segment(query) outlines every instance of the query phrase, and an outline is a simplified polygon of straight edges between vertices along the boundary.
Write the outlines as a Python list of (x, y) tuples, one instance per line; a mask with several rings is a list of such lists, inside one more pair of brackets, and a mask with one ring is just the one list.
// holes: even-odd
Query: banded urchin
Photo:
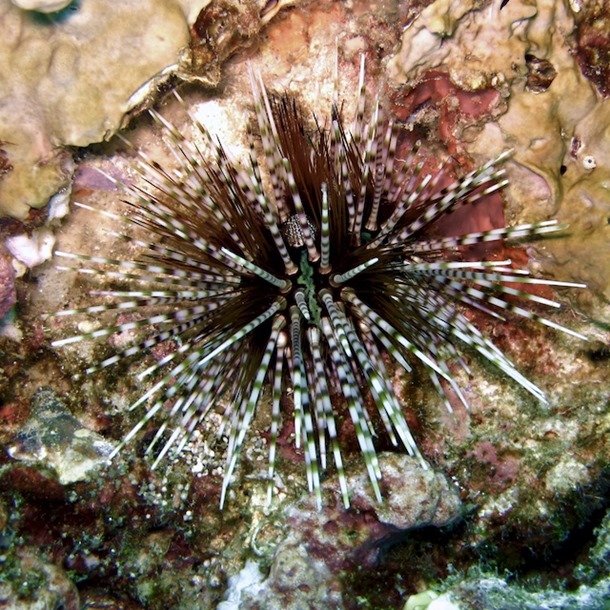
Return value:
[[(119, 260), (58, 251), (56, 255), (73, 260), (82, 272), (124, 285), (92, 293), (105, 299), (105, 303), (58, 312), (59, 316), (117, 315), (131, 311), (136, 320), (110, 323), (98, 330), (54, 341), (53, 346), (106, 337), (132, 329), (142, 333), (138, 341), (86, 370), (90, 374), (170, 340), (175, 348), (139, 375), (139, 379), (157, 377), (132, 408), (145, 407), (147, 411), (115, 450), (114, 455), (155, 417), (163, 420), (148, 450), (159, 445), (155, 465), (170, 452), (179, 452), (199, 423), (223, 401), (228, 444), (220, 502), (222, 507), (246, 435), (265, 386), (271, 389), (271, 412), (268, 477), (271, 499), (278, 433), (286, 407), (293, 407), (296, 444), (303, 446), (309, 488), (321, 503), (320, 476), (332, 454), (345, 506), (350, 502), (338, 432), (338, 418), (350, 416), (376, 497), (381, 500), (374, 420), (366, 405), (374, 405), (388, 437), (424, 463), (392, 387), (383, 356), (388, 353), (398, 365), (409, 371), (414, 360), (423, 364), (441, 395), (448, 386), (467, 404), (454, 377), (455, 370), (467, 366), (459, 354), (465, 349), (476, 352), (543, 402), (545, 393), (516, 370), (511, 362), (463, 313), (472, 308), (494, 317), (518, 316), (576, 335), (527, 308), (529, 302), (558, 308), (557, 303), (520, 289), (515, 285), (576, 286), (570, 283), (533, 278), (527, 270), (514, 268), (509, 260), (467, 260), (463, 251), (472, 244), (544, 235), (564, 229), (554, 220), (452, 236), (434, 235), (437, 221), (505, 186), (504, 153), (444, 187), (441, 178), (449, 175), (448, 164), (433, 176), (427, 174), (415, 148), (401, 160), (396, 155), (399, 130), (375, 100), (370, 119), (365, 118), (364, 65), (362, 61), (356, 115), (349, 130), (334, 103), (328, 127), (307, 128), (302, 111), (289, 95), (269, 96), (260, 77), (250, 72), (261, 154), (252, 140), (248, 163), (236, 163), (195, 116), (190, 116), (209, 148), (204, 152), (155, 111), (150, 114), (162, 127), (180, 166), (173, 171), (139, 152), (138, 168), (145, 186), (120, 184), (128, 196), (129, 216), (111, 216), (120, 228), (112, 235), (135, 244), (142, 252), (136, 260)], [(145, 228), (150, 240), (133, 237), (133, 227)]]

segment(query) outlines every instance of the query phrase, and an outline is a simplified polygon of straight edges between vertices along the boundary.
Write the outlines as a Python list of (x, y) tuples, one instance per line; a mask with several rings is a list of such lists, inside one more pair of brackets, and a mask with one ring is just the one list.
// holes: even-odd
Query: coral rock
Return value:
[(289, 509), (289, 530), (286, 538), (279, 543), (273, 558), (269, 575), (265, 581), (241, 592), (240, 608), (248, 609), (269, 608), (295, 609), (300, 608), (352, 608), (351, 601), (342, 592), (341, 575), (359, 568), (375, 566), (379, 560), (380, 548), (391, 536), (429, 525), (440, 527), (447, 525), (459, 518), (462, 507), (458, 492), (444, 476), (431, 470), (424, 470), (416, 459), (401, 454), (383, 453), (379, 455), (385, 499), (383, 505), (375, 502), (364, 466), (348, 476), (348, 485), (353, 494), (352, 510), (346, 512), (338, 506), (325, 508), (322, 512), (315, 511), (312, 498)]
[(16, 556), (4, 556), (3, 567), (6, 571), (0, 579), (0, 607), (16, 610), (42, 610), (50, 608), (62, 608), (66, 610), (76, 610), (80, 608), (79, 596), (76, 587), (61, 568), (51, 563), (46, 563), (32, 554), (24, 553)]
[(7, 449), (10, 456), (27, 463), (40, 462), (55, 469), (60, 484), (64, 485), (89, 478), (91, 470), (105, 462), (113, 447), (109, 442), (96, 433), (82, 426), (78, 420), (71, 415), (55, 391), (50, 388), (41, 388), (36, 393), (32, 401), (32, 411), (30, 417)]
[(122, 125), (125, 113), (139, 104), (177, 67), (181, 50), (188, 45), (190, 37), (188, 20), (196, 18), (206, 0), (178, 1), (139, 0), (115, 5), (110, 11), (106, 2), (92, 1), (72, 4), (60, 13), (43, 16), (18, 8), (8, 0), (0, 0), (0, 27), (4, 33), (0, 42), (0, 78), (4, 84), (0, 97), (0, 143), (6, 154), (5, 166), (7, 170), (0, 181), (0, 214), (24, 218), (31, 207), (43, 207), (52, 195), (68, 184), (73, 170), (71, 155), (62, 147), (83, 146), (106, 139)]

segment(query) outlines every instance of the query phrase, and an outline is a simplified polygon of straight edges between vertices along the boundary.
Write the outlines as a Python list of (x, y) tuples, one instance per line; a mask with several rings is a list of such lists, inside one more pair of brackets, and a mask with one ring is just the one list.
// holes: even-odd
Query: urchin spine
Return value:
[[(328, 467), (327, 453), (331, 453), (345, 506), (349, 506), (349, 492), (339, 438), (338, 411), (343, 408), (349, 414), (376, 498), (381, 501), (379, 462), (373, 440), (377, 433), (365, 403), (370, 396), (389, 438), (426, 464), (404, 417), (381, 352), (386, 352), (408, 372), (416, 360), (424, 364), (435, 387), (444, 396), (444, 383), (468, 406), (451, 370), (467, 367), (459, 352), (462, 347), (473, 349), (537, 398), (545, 401), (544, 392), (515, 369), (512, 363), (461, 311), (471, 307), (501, 320), (507, 312), (574, 335), (582, 336), (517, 304), (531, 302), (556, 308), (560, 304), (506, 284), (581, 287), (573, 283), (532, 278), (527, 270), (513, 268), (510, 261), (454, 260), (463, 246), (552, 234), (565, 229), (554, 220), (446, 237), (427, 235), (428, 227), (461, 207), (474, 204), (508, 184), (502, 164), (511, 152), (505, 152), (441, 189), (440, 185), (449, 168), (444, 165), (436, 175), (424, 174), (416, 146), (404, 160), (397, 159), (398, 130), (375, 99), (370, 120), (365, 120), (364, 65), (362, 61), (356, 115), (351, 130), (346, 128), (335, 103), (331, 112), (331, 128), (306, 135), (298, 109), (289, 97), (270, 98), (259, 75), (249, 72), (262, 155), (260, 162), (253, 141), (247, 166), (236, 164), (195, 116), (190, 117), (209, 148), (205, 153), (155, 110), (150, 113), (163, 130), (179, 167), (175, 172), (138, 151), (138, 166), (144, 186), (123, 184), (108, 176), (130, 196), (130, 217), (100, 212), (118, 223), (114, 238), (137, 244), (143, 254), (134, 262), (58, 251), (54, 254), (80, 264), (79, 271), (94, 278), (124, 281), (131, 289), (91, 291), (114, 303), (66, 310), (57, 316), (92, 315), (130, 311), (141, 318), (54, 341), (54, 346), (107, 337), (128, 330), (140, 330), (147, 336), (87, 369), (90, 374), (169, 340), (176, 342), (175, 350), (139, 374), (140, 380), (155, 376), (152, 386), (132, 405), (132, 410), (147, 404), (147, 411), (117, 447), (114, 456), (154, 418), (164, 418), (147, 452), (162, 442), (154, 467), (171, 451), (180, 452), (199, 423), (226, 397), (229, 402), (222, 420), (229, 439), (220, 501), (222, 506), (265, 385), (271, 388), (271, 418), (268, 472), (271, 499), (284, 397), (292, 396), (296, 445), (304, 450), (308, 487), (321, 505), (321, 472)], [(149, 231), (149, 240), (131, 237), (131, 227)]]

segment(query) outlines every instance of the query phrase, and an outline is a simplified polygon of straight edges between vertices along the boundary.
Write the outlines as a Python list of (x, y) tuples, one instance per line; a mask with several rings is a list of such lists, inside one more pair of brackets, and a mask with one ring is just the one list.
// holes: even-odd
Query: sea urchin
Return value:
[[(529, 302), (558, 308), (558, 304), (515, 285), (576, 286), (570, 283), (536, 279), (507, 260), (469, 260), (463, 253), (472, 244), (544, 235), (563, 229), (554, 220), (452, 236), (433, 232), (439, 220), (505, 186), (504, 153), (447, 185), (448, 165), (434, 175), (425, 174), (416, 146), (403, 160), (396, 157), (399, 129), (375, 101), (369, 120), (365, 118), (364, 63), (362, 63), (355, 120), (348, 129), (335, 102), (326, 128), (317, 123), (310, 130), (298, 104), (289, 95), (269, 96), (259, 76), (250, 72), (258, 138), (253, 138), (248, 163), (236, 163), (195, 117), (191, 117), (206, 143), (207, 150), (188, 140), (156, 111), (151, 115), (161, 125), (180, 166), (174, 171), (140, 153), (138, 164), (144, 186), (120, 184), (129, 197), (129, 216), (109, 215), (126, 230), (112, 233), (142, 250), (136, 260), (118, 260), (57, 251), (55, 255), (74, 260), (81, 271), (121, 285), (91, 292), (105, 301), (89, 307), (60, 311), (57, 316), (133, 314), (130, 322), (115, 321), (94, 331), (54, 341), (53, 346), (106, 337), (131, 329), (142, 333), (136, 342), (86, 370), (91, 373), (169, 341), (174, 348), (138, 376), (142, 379), (155, 376), (151, 386), (133, 406), (148, 410), (115, 450), (115, 454), (154, 417), (164, 419), (149, 449), (159, 446), (155, 464), (170, 452), (179, 452), (199, 423), (222, 404), (228, 443), (220, 502), (222, 506), (250, 424), (266, 386), (272, 397), (268, 473), (270, 499), (273, 487), (276, 447), (283, 412), (294, 412), (295, 445), (304, 447), (308, 486), (321, 503), (320, 476), (332, 454), (345, 506), (350, 504), (338, 431), (339, 418), (350, 417), (376, 497), (381, 500), (379, 466), (374, 441), (376, 416), (366, 407), (372, 405), (390, 440), (423, 461), (393, 390), (384, 355), (409, 372), (415, 360), (423, 364), (441, 395), (448, 386), (466, 404), (453, 373), (466, 365), (460, 354), (464, 349), (477, 352), (541, 401), (544, 392), (518, 372), (509, 359), (463, 314), (471, 308), (494, 317), (519, 316), (575, 334), (526, 308)], [(146, 229), (150, 240), (135, 238), (131, 226)]]

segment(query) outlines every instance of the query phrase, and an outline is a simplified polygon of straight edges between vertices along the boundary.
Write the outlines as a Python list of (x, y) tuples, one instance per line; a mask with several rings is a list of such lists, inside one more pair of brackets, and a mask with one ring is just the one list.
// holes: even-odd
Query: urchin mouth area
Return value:
[(347, 269), (339, 273), (335, 272), (332, 264), (323, 265), (320, 260), (310, 261), (304, 248), (295, 249), (294, 257), (298, 262), (298, 271), (296, 275), (286, 279), (286, 285), (281, 290), (282, 294), (288, 295), (290, 302), (297, 306), (305, 320), (319, 326), (321, 311), (323, 304), (321, 297), (323, 291), (331, 293), (334, 300), (340, 299), (342, 291), (349, 282), (362, 272), (369, 269), (379, 262), (379, 258), (369, 255), (365, 261), (343, 266)]

